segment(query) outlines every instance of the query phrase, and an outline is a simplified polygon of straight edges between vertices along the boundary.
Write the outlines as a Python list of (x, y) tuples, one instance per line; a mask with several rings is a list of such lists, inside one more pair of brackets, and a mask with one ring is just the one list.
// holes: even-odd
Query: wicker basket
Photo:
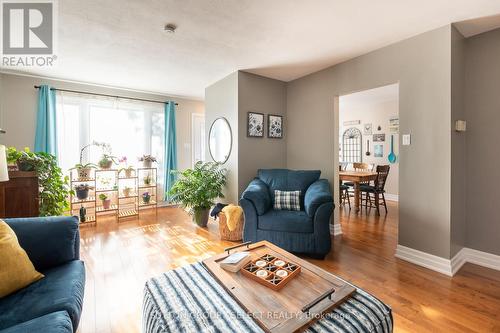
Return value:
[(218, 214), (219, 220), (219, 226), (220, 236), (222, 240), (234, 241), (238, 241), (242, 240), (242, 234), (244, 222), (244, 220), (243, 213), (239, 222), (236, 227), (233, 231), (230, 231), (228, 227), (226, 222), (226, 218), (225, 214), (222, 212)]

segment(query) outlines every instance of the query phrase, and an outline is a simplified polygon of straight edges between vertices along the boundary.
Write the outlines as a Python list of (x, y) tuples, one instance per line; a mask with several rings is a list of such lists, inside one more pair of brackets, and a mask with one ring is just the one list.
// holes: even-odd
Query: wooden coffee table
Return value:
[[(204, 260), (203, 263), (211, 273), (232, 296), (255, 320), (266, 332), (293, 332), (303, 330), (320, 318), (322, 314), (326, 314), (341, 303), (354, 292), (355, 288), (320, 268), (266, 241), (262, 241), (254, 244), (245, 243), (226, 249), (226, 252)], [(235, 251), (249, 251), (255, 258), (270, 254), (301, 266), (300, 274), (296, 276), (279, 291), (273, 290), (245, 276), (241, 272), (233, 273), (226, 271), (219, 266), (219, 262)]]

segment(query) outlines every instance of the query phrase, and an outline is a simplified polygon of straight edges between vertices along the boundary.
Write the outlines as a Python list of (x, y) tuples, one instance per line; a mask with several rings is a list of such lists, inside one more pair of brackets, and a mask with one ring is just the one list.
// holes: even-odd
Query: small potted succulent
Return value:
[(78, 184), (80, 185), (76, 185), (74, 188), (76, 195), (79, 200), (83, 200), (87, 199), (89, 194), (89, 190), (91, 189), (91, 186), (87, 184)]
[(129, 197), (131, 193), (132, 189), (132, 187), (126, 186), (123, 189), (123, 196), (125, 197)]
[(96, 168), (98, 167), (94, 163), (90, 163), (84, 164), (79, 163), (69, 170), (73, 170), (76, 169), (77, 171), (77, 175), (79, 181), (83, 180), (92, 178), (91, 177), (91, 170)]
[(143, 156), (139, 158), (139, 161), (143, 163), (143, 167), (146, 168), (151, 168), (153, 162), (157, 162), (156, 158), (151, 155), (143, 155)]
[(148, 204), (150, 203), (151, 195), (149, 192), (144, 192), (142, 195), (142, 199), (144, 204)]
[(103, 154), (101, 158), (98, 163), (98, 164), (100, 168), (105, 170), (110, 169), (115, 162), (116, 157), (107, 154)]
[(111, 201), (107, 195), (103, 193), (102, 192), (99, 196), (99, 198), (102, 202), (102, 206), (104, 210), (110, 209)]
[(151, 185), (152, 183), (152, 176), (149, 174), (147, 174), (143, 179), (144, 185)]

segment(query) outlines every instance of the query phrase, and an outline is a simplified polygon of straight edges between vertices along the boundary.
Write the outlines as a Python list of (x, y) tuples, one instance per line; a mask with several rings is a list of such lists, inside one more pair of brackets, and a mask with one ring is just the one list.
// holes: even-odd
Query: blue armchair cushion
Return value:
[(297, 190), (301, 191), (301, 207), (304, 207), (304, 195), (308, 187), (314, 182), (319, 179), (321, 172), (320, 170), (299, 170), (277, 169), (258, 169), (258, 178), (264, 182), (268, 186), (272, 202), (274, 202), (274, 190), (293, 191)]
[(65, 263), (72, 260), (79, 259), (79, 232), (78, 219), (75, 217), (49, 217), (41, 218), (25, 218), (5, 219), (5, 221), (15, 232), (21, 246), (27, 253), (35, 268), (39, 271)]
[(304, 202), (305, 211), (309, 216), (313, 217), (317, 209), (321, 204), (329, 202), (333, 202), (333, 198), (331, 193), (330, 188), (329, 182), (325, 179), (320, 179), (315, 182), (310, 186), (306, 192)]
[(71, 319), (66, 311), (60, 311), (51, 313), (10, 327), (0, 331), (0, 333), (49, 333), (72, 333), (73, 331)]
[(276, 210), (271, 210), (259, 217), (258, 224), (258, 229), (262, 230), (297, 233), (313, 233), (313, 223), (312, 218), (307, 215), (304, 211), (296, 212), (298, 211)]
[(243, 199), (246, 199), (252, 202), (256, 210), (258, 215), (262, 215), (270, 209), (272, 205), (272, 200), (269, 191), (268, 187), (262, 180), (255, 178), (251, 182), (243, 193), (242, 196)]
[[(74, 260), (64, 264), (41, 272), (45, 275), (45, 278), (34, 283), (23, 289), (0, 300), (0, 330), (12, 326), (55, 312), (62, 311), (66, 311), (71, 319), (74, 331), (76, 331), (81, 313), (84, 293), (85, 270), (83, 262), (78, 260)], [(46, 243), (57, 242), (58, 239), (48, 238), (52, 240)]]

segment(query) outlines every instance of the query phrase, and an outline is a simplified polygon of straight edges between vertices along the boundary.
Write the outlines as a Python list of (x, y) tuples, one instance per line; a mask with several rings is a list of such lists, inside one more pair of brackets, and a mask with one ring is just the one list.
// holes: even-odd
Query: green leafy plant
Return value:
[(103, 201), (109, 198), (108, 197), (106, 194), (102, 193), (100, 194), (99, 195), (99, 199)]
[(91, 163), (83, 164), (79, 163), (74, 166), (74, 167), (69, 170), (72, 170), (77, 169), (77, 170), (89, 168), (93, 168), (94, 169), (98, 167), (97, 165), (93, 163)]
[(226, 169), (221, 168), (220, 163), (210, 162), (204, 163), (200, 161), (195, 164), (194, 169), (187, 169), (183, 171), (175, 170), (171, 172), (178, 177), (168, 194), (173, 202), (178, 203), (191, 210), (209, 209), (214, 204), (217, 198), (225, 198), (222, 191), (226, 183)]
[(110, 168), (113, 164), (117, 164), (115, 156), (112, 156), (107, 154), (103, 154), (101, 158), (98, 163), (99, 167), (106, 169)]
[(8, 149), (8, 159), (13, 163), (17, 163), (19, 170), (24, 171), (36, 171), (39, 181), (39, 198), (40, 202), (39, 213), (40, 216), (48, 216), (61, 215), (69, 209), (68, 195), (73, 191), (69, 187), (69, 178), (63, 175), (61, 168), (58, 167), (56, 157), (50, 154), (42, 152), (31, 152), (27, 147), (22, 151), (18, 151), (12, 147)]

